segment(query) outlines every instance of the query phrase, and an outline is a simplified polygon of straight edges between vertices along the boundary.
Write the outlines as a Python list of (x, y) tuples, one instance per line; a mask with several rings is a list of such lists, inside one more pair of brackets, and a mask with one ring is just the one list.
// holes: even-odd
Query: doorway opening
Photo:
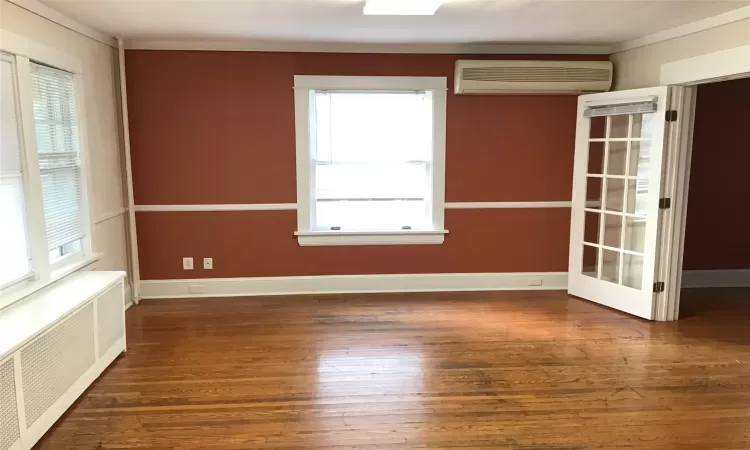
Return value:
[(750, 104), (750, 77), (700, 84), (694, 87), (696, 99), (694, 109), (693, 140), (689, 168), (682, 271), (682, 282), (680, 296), (680, 319), (713, 311), (733, 310), (738, 314), (750, 314), (750, 212), (747, 207), (750, 194), (750, 133), (746, 104)]

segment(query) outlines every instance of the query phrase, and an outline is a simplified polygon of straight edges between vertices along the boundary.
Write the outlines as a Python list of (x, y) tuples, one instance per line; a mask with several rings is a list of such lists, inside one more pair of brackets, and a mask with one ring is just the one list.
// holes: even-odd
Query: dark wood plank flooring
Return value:
[(127, 312), (129, 351), (119, 358), (40, 442), (37, 449), (404, 449), (408, 448), (465, 449), (750, 449), (750, 290), (692, 290), (684, 298), (685, 319), (675, 323), (652, 323), (555, 292), (401, 294), (144, 301)]

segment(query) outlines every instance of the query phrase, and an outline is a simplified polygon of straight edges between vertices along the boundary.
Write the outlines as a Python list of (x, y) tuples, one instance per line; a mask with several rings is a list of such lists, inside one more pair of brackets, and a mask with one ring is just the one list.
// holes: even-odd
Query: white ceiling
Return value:
[(269, 42), (295, 42), (441, 44), (525, 43), (534, 44), (610, 44), (623, 42), (746, 6), (750, 1), (650, 0), (446, 0), (435, 16), (363, 16), (362, 11), (364, 0), (42, 0), (45, 4), (91, 27), (117, 37), (147, 39), (255, 40)]

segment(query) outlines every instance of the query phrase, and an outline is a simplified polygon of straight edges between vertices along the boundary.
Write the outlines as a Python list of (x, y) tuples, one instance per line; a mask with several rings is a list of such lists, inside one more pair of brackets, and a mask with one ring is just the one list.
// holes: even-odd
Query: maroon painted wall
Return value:
[(748, 110), (750, 103), (750, 78), (703, 85), (698, 90), (690, 179), (683, 269), (695, 270), (750, 269), (750, 212), (748, 208), (750, 197), (750, 117)]
[[(447, 101), (446, 194), (447, 202), (542, 201), (570, 201), (577, 102), (576, 96), (455, 96), (451, 88), (456, 55), (354, 54), (157, 51), (128, 51), (126, 65), (135, 200), (137, 205), (296, 203), (293, 75), (447, 76), (450, 88)], [(138, 212), (137, 217), (139, 253), (142, 279), (405, 273), (567, 271), (570, 211), (566, 209), (446, 210), (446, 228), (451, 231), (443, 245), (320, 247), (299, 247), (294, 237), (295, 211), (201, 212)], [(214, 257), (215, 270), (181, 271), (181, 257)], [(529, 59), (523, 55), (481, 55), (489, 59)], [(601, 56), (567, 55), (568, 59), (607, 59)]]

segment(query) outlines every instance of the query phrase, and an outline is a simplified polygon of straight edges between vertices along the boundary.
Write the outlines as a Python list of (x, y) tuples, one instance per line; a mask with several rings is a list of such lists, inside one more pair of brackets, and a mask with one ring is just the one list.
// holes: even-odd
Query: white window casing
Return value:
[(401, 244), (441, 244), (447, 232), (444, 228), (445, 178), (445, 128), (447, 79), (443, 77), (360, 77), (338, 76), (295, 76), (295, 118), (296, 122), (298, 229), (296, 235), (300, 245), (378, 245)]
[[(13, 246), (0, 237), (0, 309), (5, 307), (98, 260), (92, 249), (90, 202), (87, 188), (86, 139), (82, 65), (74, 58), (4, 30), (0, 44), (2, 68), (2, 158), (0, 162), (0, 216), (12, 211), (14, 221), (2, 220), (2, 236), (14, 236)], [(17, 266), (23, 268), (20, 260), (25, 241), (27, 268), (20, 278), (5, 280), (10, 259), (18, 259)], [(14, 202), (11, 210), (9, 199)]]

